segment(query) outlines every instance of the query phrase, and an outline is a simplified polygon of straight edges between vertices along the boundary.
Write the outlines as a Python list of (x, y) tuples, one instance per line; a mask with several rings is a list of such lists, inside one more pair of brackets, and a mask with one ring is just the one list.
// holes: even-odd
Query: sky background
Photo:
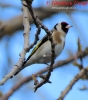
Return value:
[[(56, 23), (58, 22), (65, 21), (69, 23), (69, 24), (73, 26), (69, 31), (66, 37), (66, 42), (65, 47), (62, 53), (61, 54), (55, 61), (67, 59), (70, 55), (71, 54), (69, 53), (74, 54), (77, 52), (77, 44), (78, 38), (80, 38), (83, 50), (88, 46), (88, 31), (87, 33), (88, 25), (88, 5), (85, 6), (81, 5), (75, 5), (75, 6), (77, 9), (78, 10), (73, 12), (69, 15), (65, 13), (58, 13), (47, 18), (42, 21), (44, 25), (45, 25), (51, 30)], [(75, 75), (79, 73), (79, 69), (71, 63), (67, 64), (54, 70), (52, 73), (50, 80), (52, 83), (53, 84), (48, 84), (48, 83), (44, 85), (40, 88), (34, 93), (33, 88), (34, 86), (32, 81), (24, 85), (13, 94), (9, 99), (10, 100), (34, 100), (55, 100), (59, 97), (61, 93), (74, 77)], [(2, 77), (9, 73), (18, 60), (19, 58), (19, 54), (21, 51), (23, 47), (23, 30), (17, 32), (11, 36), (4, 36), (4, 37), (0, 39), (0, 63), (1, 61), (0, 68), (0, 79), (1, 81)], [(22, 71), (16, 76), (12, 79), (8, 80), (3, 86), (0, 86), (0, 91), (4, 93), (2, 94), (5, 94), (18, 82), (25, 77), (30, 75), (46, 67), (46, 65), (40, 64), (36, 64), (34, 65), (30, 65), (32, 66), (26, 68)], [(0, 3), (12, 4), (12, 7), (5, 7), (7, 8), (0, 7), (0, 20), (6, 21), (9, 20), (14, 17), (22, 14), (22, 13), (21, 9), (22, 5), (20, 0), (14, 0), (12, 3), (11, 0), (0, 0)], [(84, 85), (88, 86), (88, 81), (86, 80), (82, 80), (80, 79), (73, 87), (71, 91), (67, 94), (64, 100), (88, 100), (88, 90), (82, 91), (79, 90), (79, 87), (80, 88)], [(45, 6), (47, 0), (40, 0), (38, 3), (38, 0), (34, 0), (33, 3), (33, 7), (36, 8), (43, 6)], [(36, 31), (35, 29), (35, 25), (33, 23), (31, 26), (32, 30), (31, 31), (31, 35), (30, 42), (32, 43), (34, 40), (34, 35)], [(83, 63), (84, 67), (88, 66), (88, 57), (86, 57), (83, 59)], [(45, 33), (42, 29), (40, 36), (39, 36), (41, 40)], [(30, 53), (31, 52), (27, 53), (26, 58), (30, 54)], [(9, 59), (11, 59), (11, 63), (9, 65)], [(78, 59), (77, 61), (80, 63), (80, 62)], [(20, 41), (19, 39), (20, 37)]]

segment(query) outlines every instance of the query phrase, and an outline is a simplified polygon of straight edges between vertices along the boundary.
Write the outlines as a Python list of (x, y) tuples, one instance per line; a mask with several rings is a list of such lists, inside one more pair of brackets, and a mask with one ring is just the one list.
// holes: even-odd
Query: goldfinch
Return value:
[[(23, 68), (36, 63), (42, 64), (46, 64), (50, 62), (51, 60), (51, 54), (52, 56), (51, 47), (51, 42), (49, 40), (47, 34), (46, 36), (41, 39), (43, 40), (40, 40), (40, 41), (33, 50), (29, 56), (25, 62), (24, 60), (23, 67)], [(57, 58), (59, 56), (63, 49), (65, 45), (65, 38), (68, 31), (70, 27), (73, 27), (71, 26), (66, 22), (60, 22), (62, 23), (57, 23), (51, 31), (52, 32), (52, 36), (53, 40), (56, 45), (55, 46), (55, 58)]]

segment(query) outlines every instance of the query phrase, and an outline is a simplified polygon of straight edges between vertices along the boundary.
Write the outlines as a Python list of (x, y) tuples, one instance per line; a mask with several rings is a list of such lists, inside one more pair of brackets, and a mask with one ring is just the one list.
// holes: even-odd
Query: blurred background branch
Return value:
[[(16, 31), (23, 30), (22, 19), (22, 15), (18, 15), (20, 16), (17, 16), (7, 21), (1, 21), (0, 26), (0, 38), (6, 35), (11, 35), (15, 33)], [(39, 17), (40, 20), (42, 20), (51, 16), (54, 14), (56, 14), (60, 12), (68, 13), (69, 15), (73, 12), (77, 11), (77, 10), (78, 9), (67, 9), (69, 10), (63, 9), (58, 10), (56, 9), (57, 10), (52, 10), (51, 6), (47, 7), (42, 7), (34, 9), (34, 11), (35, 15)], [(32, 18), (31, 17), (29, 13), (30, 24), (34, 23), (33, 22)], [(86, 10), (81, 10), (83, 11), (79, 10), (78, 11), (80, 12), (87, 12), (88, 14), (88, 11)]]

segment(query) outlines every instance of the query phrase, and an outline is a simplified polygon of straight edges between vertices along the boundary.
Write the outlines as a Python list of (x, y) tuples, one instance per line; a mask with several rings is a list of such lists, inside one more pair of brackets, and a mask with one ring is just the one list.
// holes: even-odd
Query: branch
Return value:
[(72, 88), (75, 83), (88, 71), (88, 67), (87, 67), (83, 69), (82, 69), (79, 74), (76, 75), (70, 83), (61, 94), (61, 96), (56, 100), (63, 100), (66, 95)]
[[(23, 4), (23, 19), (24, 31), (24, 35), (23, 33), (24, 37), (24, 46), (22, 52), (20, 53), (20, 57), (17, 63), (14, 67), (13, 70), (0, 81), (0, 85), (3, 85), (8, 79), (13, 77), (13, 76), (22, 65), (25, 58), (26, 52), (28, 52), (29, 48), (29, 35), (30, 29), (29, 31), (30, 28), (28, 15), (28, 11), (27, 6), (26, 8)], [(24, 0), (23, 3), (26, 3)]]
[[(22, 15), (14, 17), (13, 18), (7, 21), (1, 21), (0, 28), (0, 38), (1, 38), (6, 35), (11, 35), (20, 30), (23, 30), (22, 19)], [(66, 10), (68, 9), (61, 9), (57, 10), (57, 9), (54, 10), (53, 8), (53, 11), (51, 6), (47, 6), (49, 7), (42, 7), (35, 9), (34, 10), (35, 15), (37, 15), (40, 19), (41, 20), (42, 20), (51, 16), (57, 13), (62, 12), (69, 13), (69, 14), (75, 11), (84, 12), (86, 12), (87, 14), (88, 11), (86, 10), (70, 9)], [(29, 13), (30, 24), (34, 23), (33, 22), (30, 14)]]
[[(80, 52), (73, 56), (72, 56), (65, 60), (59, 61), (53, 65), (53, 69), (64, 66), (65, 65), (69, 63), (70, 63), (75, 60), (74, 57), (76, 56), (77, 59), (81, 57), (84, 57), (88, 55), (88, 49), (87, 47), (84, 51)], [(25, 78), (20, 81), (14, 86), (10, 89), (10, 91), (1, 98), (1, 100), (6, 100), (17, 90), (23, 85), (28, 82), (32, 80), (33, 79), (32, 76), (29, 76)], [(44, 73), (48, 71), (48, 69), (46, 68), (42, 70), (41, 70), (33, 75), (36, 77), (39, 75)], [(48, 67), (48, 66), (47, 65), (47, 67)], [(4, 98), (5, 99), (3, 99), (3, 98)]]
[[(32, 10), (32, 9), (29, 11), (32, 17), (37, 29), (35, 36), (35, 38), (34, 42), (30, 45), (29, 50), (32, 48), (33, 48), (33, 46), (37, 44), (37, 42), (39, 39), (39, 37), (38, 37), (41, 31), (41, 28), (36, 19), (33, 11)], [(26, 67), (22, 67), (13, 75), (17, 75), (20, 71), (24, 69)], [(28, 4), (25, 5), (24, 3), (22, 4), (26, 7), (30, 7), (26, 5)], [(32, 0), (28, 0), (30, 1)], [(25, 0), (25, 1), (26, 1), (27, 0)]]
[[(25, 58), (26, 53), (36, 44), (39, 38), (38, 35), (40, 34), (41, 28), (40, 30), (40, 25), (36, 24), (38, 25), (36, 25), (38, 29), (35, 36), (35, 40), (29, 47), (29, 30), (30, 28), (29, 23), (28, 10), (26, 6), (23, 5), (27, 5), (25, 1), (26, 0), (22, 0), (23, 8), (23, 19), (24, 31), (24, 35), (23, 33), (24, 37), (24, 48), (20, 54), (20, 58), (18, 62), (10, 73), (4, 77), (2, 81), (1, 80), (0, 85), (3, 85), (8, 79), (13, 77), (15, 75), (21, 71), (19, 70), (25, 69), (22, 67), (23, 63), (23, 62)], [(37, 23), (37, 22), (36, 21), (36, 23)]]
[(4, 8), (2, 9), (10, 7), (12, 8), (21, 9), (19, 6), (8, 4), (10, 3), (7, 3), (3, 2), (5, 3), (0, 2), (0, 7)]
[(33, 91), (35, 91), (44, 84), (47, 83), (51, 83), (49, 80), (49, 79), (51, 75), (52, 70), (53, 72), (53, 67), (55, 56), (55, 45), (53, 41), (52, 37), (51, 33), (52, 35), (51, 31), (49, 31), (47, 27), (43, 25), (41, 21), (37, 18), (38, 23), (40, 24), (41, 28), (45, 30), (49, 38), (49, 40), (51, 43), (51, 48), (52, 54), (51, 59), (51, 63), (49, 67), (47, 67), (48, 69), (48, 73), (46, 75), (42, 75), (42, 77), (39, 77), (43, 79), (42, 81), (35, 86), (35, 90)]
[[(42, 78), (42, 81), (39, 83), (38, 80), (35, 78), (35, 76), (33, 75), (33, 78), (35, 82), (34, 83), (36, 83), (36, 81), (35, 80), (37, 80), (37, 84), (35, 84), (34, 90), (35, 89), (34, 91), (36, 91), (39, 87), (41, 87), (43, 84), (47, 83), (47, 82), (50, 83), (49, 79), (51, 75), (51, 72), (53, 71), (54, 58), (55, 59), (55, 51), (54, 51), (55, 50), (55, 45), (52, 38), (52, 32), (48, 30), (48, 28), (43, 25), (42, 22), (37, 17), (36, 18), (33, 11), (33, 9), (31, 5), (32, 3), (30, 3), (31, 0), (25, 0), (27, 4), (27, 5), (24, 5), (24, 6), (28, 7), (29, 11), (32, 17), (36, 26), (41, 26), (41, 28), (43, 28), (46, 31), (49, 41), (51, 42), (51, 51), (52, 51), (52, 55), (51, 55), (51, 63), (50, 66), (48, 67), (48, 73), (45, 75), (44, 76), (42, 75), (41, 79)], [(42, 78), (43, 77), (43, 78)]]

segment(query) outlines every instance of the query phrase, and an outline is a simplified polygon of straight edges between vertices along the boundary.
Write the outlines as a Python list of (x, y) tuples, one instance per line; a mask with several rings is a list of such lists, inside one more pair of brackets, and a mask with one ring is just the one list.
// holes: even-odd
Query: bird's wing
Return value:
[(46, 34), (45, 37), (42, 38), (42, 40), (40, 40), (38, 44), (36, 46), (32, 51), (30, 55), (29, 56), (26, 61), (28, 61), (33, 54), (38, 50), (38, 48), (48, 40), (48, 36)]

